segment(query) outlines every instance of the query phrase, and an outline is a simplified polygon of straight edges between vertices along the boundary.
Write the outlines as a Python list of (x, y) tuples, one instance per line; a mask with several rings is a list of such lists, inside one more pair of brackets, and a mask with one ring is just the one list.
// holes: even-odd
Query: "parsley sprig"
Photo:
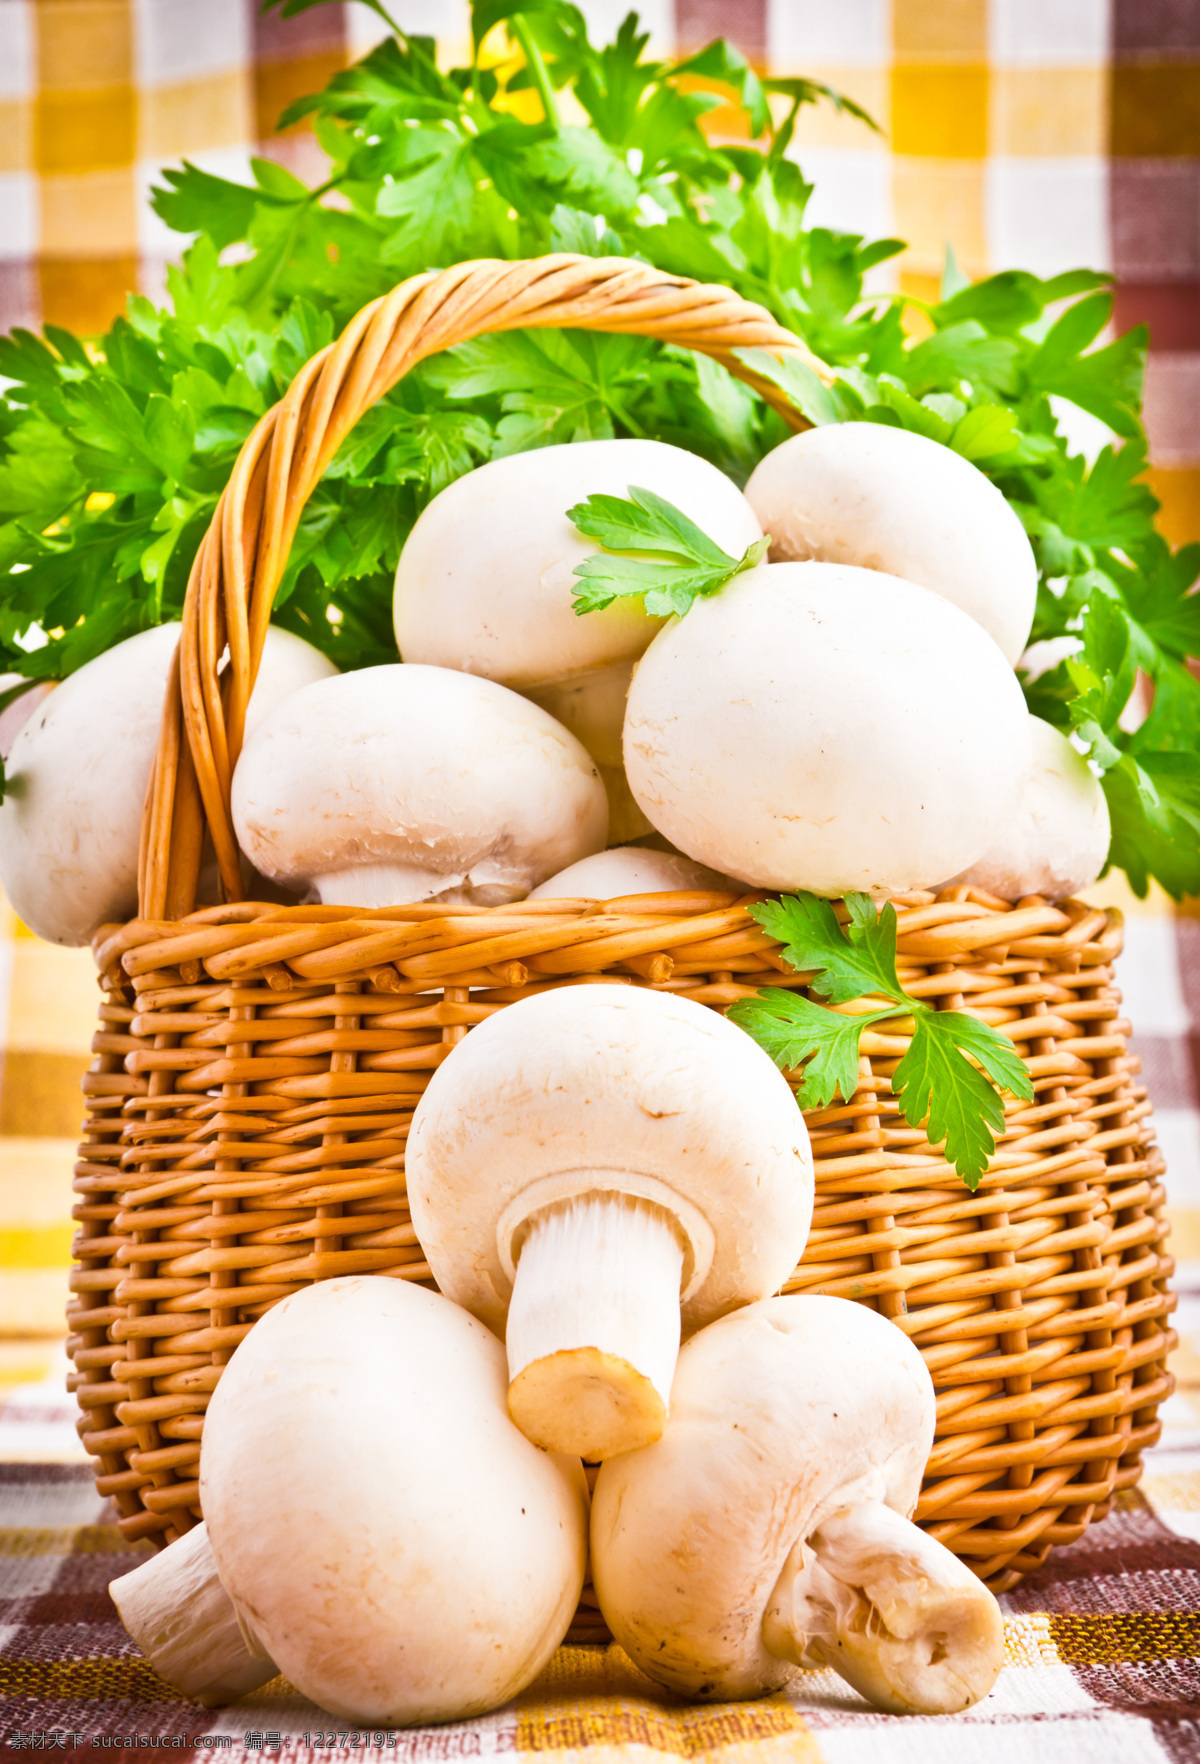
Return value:
[(628, 499), (597, 493), (566, 512), (580, 533), (599, 542), (605, 550), (587, 558), (573, 570), (580, 583), (572, 603), (578, 615), (606, 607), (619, 597), (644, 596), (645, 611), (655, 616), (684, 615), (697, 597), (713, 595), (736, 575), (759, 564), (769, 548), (770, 537), (752, 543), (738, 559), (725, 552), (679, 509), (654, 492), (630, 484)]
[[(838, 1094), (849, 1103), (859, 1086), (859, 1040), (863, 1029), (884, 1021), (912, 1017), (911, 1042), (890, 1080), (902, 1113), (911, 1126), (925, 1129), (932, 1144), (944, 1142), (946, 1154), (969, 1189), (976, 1190), (1005, 1124), (1001, 1089), (1027, 1101), (1034, 1096), (1028, 1071), (1009, 1040), (979, 1018), (961, 1011), (939, 1011), (906, 993), (896, 972), (897, 919), (890, 901), (879, 912), (867, 894), (846, 895), (849, 924), (843, 930), (829, 901), (804, 892), (750, 908), (763, 928), (782, 942), (784, 958), (799, 972), (812, 974), (808, 985), (826, 1004), (782, 988), (763, 988), (755, 998), (736, 1002), (727, 1013), (784, 1069), (805, 1068), (796, 1095), (802, 1108), (826, 1108)], [(852, 1014), (836, 1009), (865, 999), (887, 1001)]]

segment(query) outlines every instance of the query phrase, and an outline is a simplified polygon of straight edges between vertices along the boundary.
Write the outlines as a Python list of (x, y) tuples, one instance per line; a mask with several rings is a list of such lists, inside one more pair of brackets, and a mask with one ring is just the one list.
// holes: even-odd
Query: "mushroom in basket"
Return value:
[(673, 1387), (671, 1422), (658, 1442), (602, 1465), (595, 1490), (592, 1521), (593, 1579), (603, 1614), (621, 1645), (653, 1680), (687, 1697), (723, 1700), (758, 1696), (793, 1681), (797, 1667), (831, 1667), (876, 1707), (896, 1713), (947, 1713), (968, 1708), (989, 1692), (1003, 1662), (1003, 1624), (994, 1596), (950, 1550), (910, 1522), (934, 1434), (935, 1402), (931, 1378), (917, 1349), (894, 1324), (854, 1301), (794, 1295), (754, 1304), (701, 1330), (682, 1349)]
[(625, 769), (634, 796), (657, 830), (686, 855), (758, 888), (811, 891), (834, 899), (856, 889), (885, 894), (934, 885), (979, 858), (1014, 815), (1029, 764), (1029, 718), (1017, 676), (985, 630), (950, 601), (914, 583), (848, 564), (805, 562), (761, 565), (739, 573), (659, 632), (641, 659), (630, 689), (624, 728)]
[(263, 873), (286, 887), (314, 889), (321, 902), (373, 908), (432, 899), (492, 906), (523, 898), (535, 883), (604, 846), (608, 816), (604, 788), (584, 747), (545, 711), (491, 680), (421, 664), (387, 664), (317, 683), (280, 707), (247, 742), (234, 777), (232, 803), (239, 843)]
[(1038, 567), (1031, 543), (1013, 506), (983, 472), (957, 451), (909, 430), (870, 422), (822, 425), (790, 437), (761, 460), (746, 486), (746, 497), (772, 538), (771, 561), (820, 561), (866, 567), (926, 587), (956, 605), (986, 629), (1011, 665), (1016, 663), (1028, 640), (1037, 596)]
[(811, 1217), (813, 1173), (807, 1130), (787, 1083), (763, 1050), (717, 1012), (675, 995), (611, 983), (564, 987), (523, 999), (477, 1026), (436, 1071), (416, 1110), (407, 1146), (406, 1169), (412, 1219), (440, 1289), (501, 1334), (507, 1325), (510, 1413), (531, 1440), (547, 1448), (597, 1460), (656, 1439), (664, 1426), (681, 1333), (778, 1289), (802, 1254)]
[(1054, 902), (1088, 887), (1098, 878), (1108, 856), (1111, 839), (1110, 817), (1103, 787), (1086, 760), (1062, 732), (1032, 714), (1029, 721), (1033, 760), (1014, 814), (986, 852), (952, 881), (984, 890), (999, 898), (1014, 901), (1033, 894)]
[(729, 892), (736, 896), (744, 893), (744, 885), (678, 853), (637, 846), (615, 846), (579, 861), (542, 883), (530, 893), (529, 899), (564, 898), (608, 900), (642, 894), (684, 891)]
[(536, 1450), (508, 1418), (503, 1348), (477, 1321), (439, 1296), (398, 1279), (351, 1277), (320, 1282), (286, 1299), (256, 1324), (225, 1369), (206, 1416), (199, 1482), (207, 1521), (110, 1587), (123, 1620), (162, 1676), (192, 1698), (209, 1703), (230, 1702), (281, 1670), (302, 1693), (337, 1715), (373, 1726), (456, 1720), (491, 1709), (523, 1690), (549, 1660), (575, 1613), (585, 1568), (587, 1493), (581, 1464)]
[[(8, 788), (0, 807), (0, 882), (18, 914), (40, 938), (66, 945), (85, 945), (102, 923), (131, 918), (137, 912), (139, 843), (143, 808), (161, 726), (164, 694), (181, 627), (176, 622), (146, 630), (87, 662), (39, 702), (34, 691), (15, 701), (14, 712), (31, 706), (13, 739), (7, 765)], [(248, 734), (287, 696), (338, 671), (319, 650), (288, 631), (269, 627), (256, 684), (245, 715)]]
[(395, 584), (394, 623), (399, 651), (406, 661), (458, 669), (502, 683), (535, 701), (569, 728), (595, 759), (610, 795), (612, 839), (623, 840), (651, 831), (629, 794), (622, 770), (621, 731), (631, 670), (662, 622), (628, 597), (583, 620), (571, 610), (572, 572), (590, 550), (564, 511), (593, 491), (623, 496), (634, 481), (676, 502), (723, 547), (737, 555), (762, 537), (753, 509), (730, 479), (711, 463), (683, 449), (648, 439), (609, 439), (540, 448), (503, 457), (471, 471), (441, 491), (421, 514), (401, 553)]

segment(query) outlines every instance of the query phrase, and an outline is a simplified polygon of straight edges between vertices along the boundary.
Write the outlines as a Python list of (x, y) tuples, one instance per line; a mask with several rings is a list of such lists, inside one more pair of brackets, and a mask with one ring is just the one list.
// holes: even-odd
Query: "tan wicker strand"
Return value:
[[(651, 986), (720, 1010), (764, 986), (803, 986), (747, 909), (755, 897), (687, 891), (614, 901), (538, 901), (491, 909), (413, 905), (376, 911), (242, 901), (228, 790), (273, 599), (305, 501), (354, 422), (420, 358), (492, 329), (564, 325), (653, 336), (706, 352), (753, 385), (734, 348), (800, 349), (794, 337), (738, 297), (623, 261), (558, 257), (527, 263), (476, 263), (414, 278), (362, 311), (331, 347), (312, 359), (246, 443), (194, 564), (143, 830), (140, 919), (104, 928), (94, 942), (104, 995), (85, 1094), (88, 1115), (76, 1173), (78, 1223), (70, 1337), (82, 1437), (128, 1537), (163, 1545), (199, 1519), (197, 1469), (205, 1408), (231, 1352), (265, 1310), (312, 1281), (358, 1272), (431, 1282), (407, 1206), (403, 1153), (413, 1110), (431, 1073), (469, 1029), (523, 997), (579, 982)], [(1033, 1103), (1008, 1099), (1004, 1134), (976, 1195), (900, 1112), (890, 1082), (910, 1039), (897, 1021), (863, 1033), (860, 1086), (853, 1099), (808, 1114), (818, 1184), (811, 1240), (785, 1291), (831, 1293), (873, 1305), (918, 1343), (938, 1388), (938, 1430), (917, 1516), (998, 1590), (1013, 1586), (1135, 1479), (1169, 1383), (1163, 1168), (1113, 980), (1121, 917), (1074, 901), (1006, 903), (961, 887), (897, 898), (900, 973), (913, 994), (938, 1007), (971, 1010), (1012, 1038), (1034, 1079)], [(229, 904), (190, 912), (206, 830), (221, 868)], [(587, 1595), (572, 1636), (602, 1639), (604, 1627)]]

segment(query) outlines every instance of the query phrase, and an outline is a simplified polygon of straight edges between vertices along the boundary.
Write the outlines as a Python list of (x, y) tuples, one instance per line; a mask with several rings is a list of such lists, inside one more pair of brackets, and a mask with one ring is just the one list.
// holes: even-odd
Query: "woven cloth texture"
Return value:
[[(972, 276), (1016, 265), (1047, 275), (1082, 264), (1117, 275), (1117, 325), (1148, 321), (1153, 329), (1146, 412), (1163, 527), (1175, 542), (1200, 537), (1200, 0), (835, 0), (640, 0), (655, 52), (670, 54), (724, 33), (770, 72), (820, 77), (863, 103), (882, 125), (881, 137), (826, 109), (806, 113), (793, 150), (816, 185), (812, 221), (911, 243), (896, 275), (913, 293), (930, 293), (948, 242)], [(270, 138), (282, 108), (368, 48), (385, 27), (364, 4), (323, 5), (291, 19), (259, 17), (253, 0), (0, 0), (0, 330), (45, 319), (87, 332), (105, 327), (134, 286), (154, 294), (180, 241), (157, 220), (146, 199), (160, 168), (186, 157), (215, 174), (245, 178), (249, 153), (262, 151), (315, 178), (323, 161), (305, 129)], [(402, 27), (436, 36), (448, 58), (464, 55), (469, 40), (467, 0), (393, 0)], [(584, 0), (596, 36), (610, 35), (627, 9), (625, 0)]]
[(1003, 1600), (1008, 1662), (991, 1696), (964, 1716), (919, 1719), (875, 1715), (831, 1672), (804, 1674), (793, 1691), (750, 1704), (683, 1705), (651, 1685), (617, 1648), (561, 1648), (540, 1680), (505, 1709), (471, 1722), (388, 1734), (352, 1733), (276, 1679), (231, 1709), (208, 1712), (181, 1701), (159, 1680), (120, 1626), (105, 1587), (140, 1558), (122, 1539), (111, 1508), (98, 1498), (74, 1433), (74, 1411), (61, 1394), (62, 1361), (0, 1401), (0, 1745), (10, 1752), (60, 1748), (90, 1762), (120, 1750), (216, 1750), (222, 1758), (454, 1760), (517, 1753), (554, 1753), (594, 1764), (657, 1757), (721, 1760), (723, 1764), (1122, 1764), (1192, 1764), (1200, 1748), (1200, 1265), (1184, 1270), (1179, 1320), (1188, 1348), (1180, 1359), (1181, 1389), (1164, 1411), (1164, 1438), (1150, 1455), (1143, 1489), (1122, 1494), (1113, 1513)]

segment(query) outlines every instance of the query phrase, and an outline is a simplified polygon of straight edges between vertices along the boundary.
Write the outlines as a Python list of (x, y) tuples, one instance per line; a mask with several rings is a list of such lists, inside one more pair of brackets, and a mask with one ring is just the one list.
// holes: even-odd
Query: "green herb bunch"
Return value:
[[(1114, 825), (1113, 857), (1140, 892), (1154, 875), (1174, 894), (1200, 891), (1200, 689), (1186, 665), (1200, 650), (1199, 546), (1173, 552), (1155, 530), (1140, 417), (1145, 332), (1098, 343), (1112, 309), (1104, 278), (1083, 270), (1048, 280), (1014, 270), (968, 285), (949, 258), (939, 301), (864, 294), (864, 275), (904, 246), (804, 224), (810, 188), (789, 152), (800, 107), (827, 101), (870, 120), (831, 90), (806, 80), (763, 80), (723, 41), (679, 62), (654, 61), (632, 13), (609, 45), (596, 46), (569, 0), (475, 0), (471, 65), (444, 71), (431, 41), (399, 31), (281, 119), (311, 118), (329, 173), (313, 190), (273, 163), (254, 160), (251, 186), (188, 168), (167, 174), (154, 207), (189, 243), (162, 308), (137, 297), (107, 333), (86, 345), (59, 328), (0, 340), (0, 669), (57, 679), (137, 630), (179, 615), (191, 559), (242, 441), (299, 367), (365, 302), (414, 272), (477, 256), (517, 258), (558, 250), (639, 256), (668, 271), (723, 282), (764, 305), (839, 371), (831, 390), (803, 370), (756, 357), (812, 422), (874, 420), (913, 429), (963, 453), (1000, 485), (1029, 530), (1042, 572), (1034, 639), (1064, 638), (1077, 649), (1027, 688), (1033, 710), (1076, 734), (1103, 775)], [(389, 600), (399, 549), (423, 505), (453, 478), (495, 455), (574, 439), (647, 434), (700, 452), (740, 482), (787, 430), (766, 404), (707, 359), (638, 339), (571, 333), (517, 333), (479, 339), (418, 367), (349, 436), (305, 513), (274, 616), (350, 668), (395, 658)], [(1090, 465), (1067, 446), (1053, 401), (1068, 400), (1107, 424), (1116, 438)], [(746, 115), (751, 144), (714, 145), (703, 118), (732, 99)], [(1134, 733), (1120, 726), (1141, 669), (1155, 684), (1153, 712)], [(904, 328), (905, 306), (922, 313), (929, 333), (915, 343)], [(512, 53), (488, 65), (502, 25)], [(320, 0), (285, 0), (290, 15)]]

